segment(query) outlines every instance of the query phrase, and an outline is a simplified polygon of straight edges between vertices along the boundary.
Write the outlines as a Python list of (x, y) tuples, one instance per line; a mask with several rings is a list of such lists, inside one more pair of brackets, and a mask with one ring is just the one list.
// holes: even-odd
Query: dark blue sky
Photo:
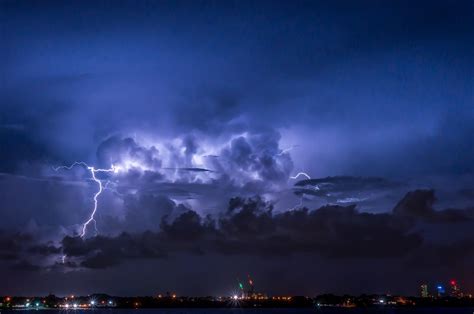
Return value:
[[(472, 1), (358, 1), (258, 1), (1, 1), (0, 6), (1, 47), (0, 52), (0, 261), (7, 284), (0, 293), (90, 293), (147, 294), (169, 290), (192, 294), (227, 293), (235, 286), (235, 278), (252, 273), (260, 288), (273, 293), (370, 292), (413, 292), (422, 280), (433, 284), (454, 277), (473, 290), (474, 281), (467, 268), (473, 257), (462, 253), (474, 249), (472, 226), (474, 195), (474, 111), (473, 100), (474, 6)], [(77, 236), (91, 212), (92, 198), (98, 187), (85, 168), (56, 171), (52, 167), (71, 164), (78, 160), (100, 168), (119, 167), (120, 172), (97, 175), (108, 188), (100, 195), (96, 221), (98, 232), (91, 226), (83, 238)], [(212, 285), (205, 280), (213, 270), (217, 280)], [(301, 181), (306, 177), (290, 178), (303, 171), (313, 180)], [(16, 277), (35, 283), (26, 287)], [(428, 262), (417, 266), (417, 257)], [(131, 283), (125, 287), (119, 284), (123, 279)], [(295, 269), (306, 269), (304, 276)]]

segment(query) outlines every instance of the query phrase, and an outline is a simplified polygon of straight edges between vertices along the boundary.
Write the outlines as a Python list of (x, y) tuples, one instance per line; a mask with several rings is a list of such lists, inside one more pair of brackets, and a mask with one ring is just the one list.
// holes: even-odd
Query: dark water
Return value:
[(365, 313), (372, 314), (436, 314), (474, 314), (474, 308), (417, 308), (413, 309), (393, 308), (357, 308), (353, 309), (333, 308), (326, 308), (312, 309), (308, 308), (304, 309), (253, 309), (245, 308), (217, 309), (144, 309), (137, 310), (129, 309), (109, 309), (101, 310), (97, 309), (91, 310), (6, 310), (0, 310), (0, 314), (10, 314), (22, 312), (33, 314), (32, 312), (39, 314), (50, 314), (54, 312), (61, 312), (61, 314), (140, 314), (317, 314), (321, 313), (336, 314), (361, 314)]

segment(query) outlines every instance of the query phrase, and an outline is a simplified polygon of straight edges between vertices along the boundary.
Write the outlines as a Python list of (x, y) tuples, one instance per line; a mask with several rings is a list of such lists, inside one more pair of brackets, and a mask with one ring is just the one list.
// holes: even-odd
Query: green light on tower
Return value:
[(243, 289), (243, 284), (241, 283), (239, 283), (239, 286), (242, 291)]

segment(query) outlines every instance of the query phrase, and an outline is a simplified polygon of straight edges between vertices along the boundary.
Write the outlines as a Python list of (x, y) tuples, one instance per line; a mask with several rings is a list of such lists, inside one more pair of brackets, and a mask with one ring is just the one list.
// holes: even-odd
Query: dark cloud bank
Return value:
[[(40, 244), (32, 237), (25, 234), (0, 234), (0, 257), (15, 269), (29, 271), (50, 271), (54, 269), (66, 271), (80, 271), (84, 269), (94, 269), (113, 268), (128, 261), (143, 259), (167, 259), (183, 253), (199, 257), (214, 255), (234, 256), (237, 260), (245, 255), (266, 259), (303, 254), (310, 260), (317, 257), (329, 260), (377, 260), (384, 261), (395, 259), (413, 271), (428, 269), (442, 273), (456, 266), (458, 271), (468, 262), (472, 261), (474, 244), (472, 231), (460, 237), (456, 235), (456, 230), (473, 227), (474, 209), (457, 209), (433, 210), (434, 190), (417, 190), (409, 193), (394, 207), (393, 212), (377, 214), (356, 211), (355, 205), (345, 206), (329, 205), (313, 210), (305, 208), (274, 214), (272, 205), (259, 197), (245, 199), (237, 197), (230, 200), (226, 211), (216, 218), (210, 216), (202, 217), (193, 210), (187, 210), (172, 220), (165, 216), (161, 221), (159, 231), (148, 231), (136, 233), (124, 232), (115, 236), (97, 236), (85, 238), (65, 236), (59, 245), (51, 243)], [(426, 235), (431, 232), (443, 232), (442, 239), (433, 239)], [(34, 262), (49, 257), (54, 257), (41, 266)], [(64, 263), (59, 260), (62, 255), (67, 256)]]
[(116, 237), (97, 237), (83, 241), (81, 238), (65, 237), (62, 242), (64, 252), (67, 256), (84, 258), (80, 265), (86, 267), (107, 267), (128, 258), (162, 258), (177, 251), (183, 251), (198, 255), (212, 253), (235, 255), (287, 256), (296, 253), (312, 253), (321, 255), (327, 258), (379, 258), (408, 256), (423, 249), (425, 244), (422, 232), (416, 229), (419, 223), (438, 224), (469, 223), (474, 217), (474, 209), (464, 210), (450, 209), (438, 211), (433, 210), (434, 194), (433, 190), (418, 190), (409, 193), (397, 204), (392, 213), (376, 214), (358, 212), (355, 205), (346, 206), (328, 205), (315, 210), (301, 209), (276, 214), (272, 213), (272, 205), (257, 197), (249, 199), (234, 198), (229, 201), (228, 211), (219, 218), (203, 217), (191, 210), (180, 215), (174, 221), (168, 222), (164, 219), (161, 223), (161, 231), (136, 234), (124, 233)]

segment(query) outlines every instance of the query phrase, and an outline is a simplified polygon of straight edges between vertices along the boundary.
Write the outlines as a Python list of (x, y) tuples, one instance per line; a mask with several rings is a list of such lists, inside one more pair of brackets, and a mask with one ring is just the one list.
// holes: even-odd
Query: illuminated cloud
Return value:
[[(344, 9), (345, 3), (313, 2), (214, 2), (210, 6), (194, 0), (183, 6), (172, 2), (122, 1), (113, 7), (104, 2), (84, 1), (67, 3), (24, 1), (2, 1), (2, 27), (13, 31), (2, 34), (0, 100), (0, 267), (3, 286), (21, 294), (54, 291), (63, 295), (73, 282), (87, 295), (94, 288), (106, 291), (111, 284), (117, 293), (148, 293), (171, 285), (198, 294), (222, 292), (234, 277), (229, 268), (246, 273), (252, 268), (267, 277), (267, 286), (281, 292), (310, 293), (338, 280), (360, 290), (386, 291), (385, 276), (402, 291), (428, 276), (466, 270), (470, 267), (431, 267), (425, 274), (414, 266), (403, 270), (406, 260), (445, 259), (441, 251), (452, 252), (452, 261), (465, 260), (459, 255), (470, 248), (474, 177), (472, 89), (474, 85), (472, 49), (474, 24), (471, 1), (424, 1), (418, 6), (409, 1), (394, 1), (380, 6), (366, 0)], [(96, 168), (118, 169), (112, 173), (96, 173), (104, 187), (95, 217), (99, 236), (93, 230), (80, 240), (82, 224), (89, 219), (98, 185), (86, 168), (57, 172), (51, 168), (81, 160)], [(200, 270), (205, 267), (217, 271), (212, 286)], [(149, 279), (146, 283), (134, 281), (132, 274)], [(131, 284), (119, 291), (121, 277)], [(436, 190), (438, 201), (433, 204), (431, 189)], [(292, 269), (305, 269), (301, 276)]]

